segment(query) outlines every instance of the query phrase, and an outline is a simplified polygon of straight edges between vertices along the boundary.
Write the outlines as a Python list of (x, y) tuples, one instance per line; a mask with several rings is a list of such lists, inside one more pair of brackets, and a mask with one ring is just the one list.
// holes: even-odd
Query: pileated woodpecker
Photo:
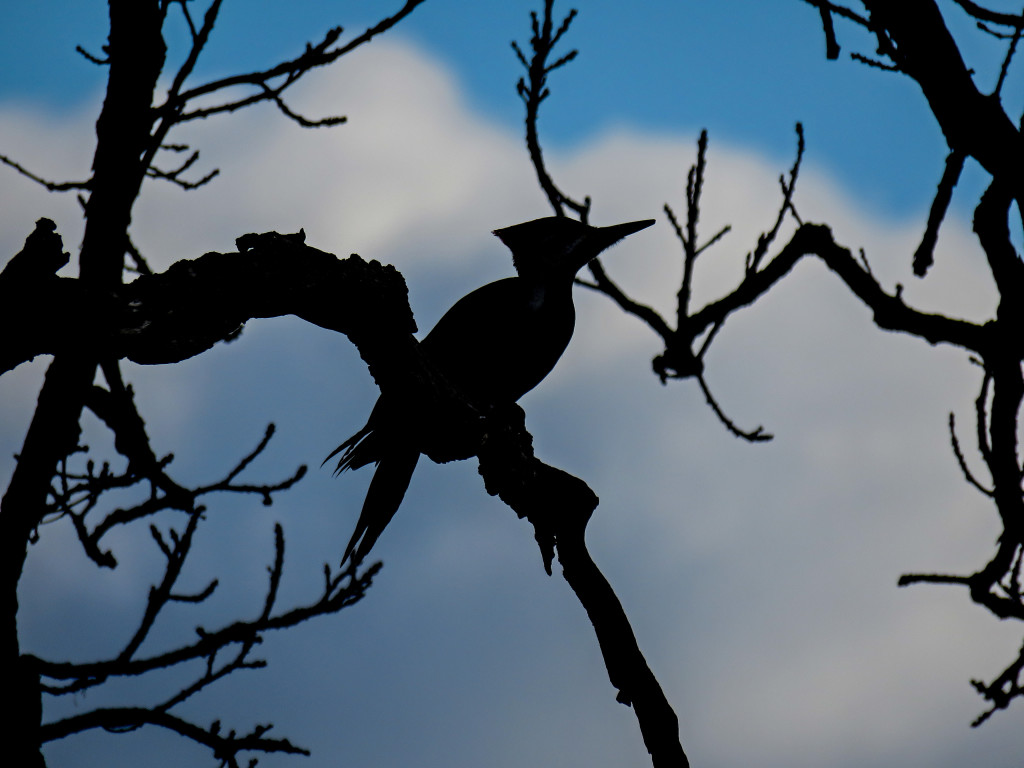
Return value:
[[(626, 236), (655, 224), (653, 219), (595, 228), (566, 217), (547, 217), (493, 231), (511, 251), (518, 276), (502, 279), (470, 292), (451, 307), (421, 343), (423, 350), (451, 384), (475, 404), (484, 408), (512, 404), (538, 384), (551, 371), (570, 341), (576, 321), (572, 293), (574, 275), (599, 253)], [(420, 454), (418, 448), (402, 430), (393, 405), (383, 395), (377, 402), (365, 426), (335, 449), (324, 462), (341, 453), (336, 473), (373, 463), (377, 465), (353, 534), (341, 561), (362, 561), (401, 505)]]

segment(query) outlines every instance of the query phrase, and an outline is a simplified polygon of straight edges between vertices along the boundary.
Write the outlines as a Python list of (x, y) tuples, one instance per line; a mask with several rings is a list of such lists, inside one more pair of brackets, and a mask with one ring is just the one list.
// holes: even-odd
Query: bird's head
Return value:
[(604, 227), (594, 227), (566, 217), (546, 217), (493, 231), (512, 252), (515, 269), (521, 277), (544, 277), (563, 276), (571, 279), (581, 268), (607, 248), (628, 235), (648, 227), (655, 223), (653, 219), (631, 222)]

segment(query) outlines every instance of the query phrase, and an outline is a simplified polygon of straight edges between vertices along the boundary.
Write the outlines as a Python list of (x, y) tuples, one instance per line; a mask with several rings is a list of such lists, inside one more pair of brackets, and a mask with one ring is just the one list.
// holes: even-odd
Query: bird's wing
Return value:
[(518, 278), (506, 278), (481, 287), (464, 296), (450, 308), (421, 342), (423, 350), (451, 383), (470, 399), (486, 403), (517, 399), (523, 392), (505, 392), (517, 388), (513, 381), (520, 375), (518, 361), (528, 333), (529, 316), (521, 282)]

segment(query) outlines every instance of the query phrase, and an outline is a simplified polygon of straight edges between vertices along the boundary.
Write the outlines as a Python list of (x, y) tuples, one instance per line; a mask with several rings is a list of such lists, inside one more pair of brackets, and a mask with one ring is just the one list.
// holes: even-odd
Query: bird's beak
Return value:
[(579, 265), (579, 269), (615, 243), (629, 235), (652, 226), (656, 220), (648, 219), (603, 227), (595, 227), (590, 232), (587, 239), (591, 248), (587, 249), (589, 254)]
[(631, 234), (644, 229), (656, 223), (654, 219), (643, 220), (597, 228), (608, 241), (606, 247)]

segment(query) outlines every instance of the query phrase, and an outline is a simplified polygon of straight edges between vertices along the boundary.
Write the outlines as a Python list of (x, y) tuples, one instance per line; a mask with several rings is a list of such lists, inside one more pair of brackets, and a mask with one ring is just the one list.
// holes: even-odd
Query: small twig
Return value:
[(60, 182), (53, 182), (45, 179), (33, 173), (12, 159), (4, 155), (0, 155), (0, 162), (12, 168), (22, 175), (43, 186), (49, 191), (55, 191), (60, 192), (74, 190), (87, 190), (91, 188), (91, 180), (82, 181)]
[[(699, 255), (712, 246), (731, 231), (731, 225), (726, 225), (696, 250), (696, 255)], [(793, 212), (795, 216), (795, 209)]]
[[(79, 664), (50, 662), (40, 659), (33, 659), (41, 675), (52, 680), (73, 680), (70, 684), (63, 686), (44, 685), (43, 689), (49, 694), (58, 695), (77, 692), (102, 683), (105, 679), (116, 676), (135, 676), (197, 659), (208, 659), (208, 670), (212, 670), (211, 661), (221, 649), (234, 644), (245, 643), (264, 632), (294, 626), (316, 616), (334, 613), (356, 603), (364, 597), (381, 565), (377, 563), (359, 574), (353, 568), (333, 575), (329, 566), (325, 565), (325, 587), (319, 598), (272, 617), (263, 609), (258, 620), (233, 622), (215, 631), (197, 629), (197, 640), (190, 645), (185, 645), (151, 657), (126, 659), (120, 656), (110, 660)], [(283, 548), (283, 542), (276, 545), (275, 565), (271, 568), (274, 591), (279, 583)], [(164, 542), (164, 546), (173, 557), (173, 549)], [(274, 601), (268, 595), (264, 604)]]
[(998, 40), (1009, 40), (1013, 38), (1014, 33), (1006, 33), (992, 28), (982, 21), (976, 21), (976, 28)]
[(1022, 597), (1021, 590), (1021, 572), (1024, 565), (1024, 547), (1018, 546), (1013, 566), (1009, 575), (1009, 580), (1006, 586), (1007, 592), (1010, 597), (1018, 600)]
[(798, 122), (795, 126), (795, 130), (797, 137), (797, 150), (794, 162), (789, 172), (789, 178), (788, 183), (784, 177), (780, 177), (780, 184), (783, 195), (783, 199), (778, 211), (776, 220), (770, 230), (760, 235), (755, 249), (748, 258), (747, 265), (747, 272), (756, 272), (769, 247), (775, 240), (785, 219), (787, 212), (791, 212), (796, 220), (800, 223), (792, 200), (805, 148), (805, 142), (802, 124)]
[(960, 178), (966, 157), (965, 153), (954, 149), (947, 157), (943, 173), (930, 209), (925, 231), (921, 241), (913, 256), (913, 271), (918, 277), (923, 277), (933, 262), (934, 248), (937, 242), (939, 229), (948, 209), (953, 190)]
[(191, 594), (172, 594), (168, 597), (170, 602), (192, 603), (194, 604), (203, 602), (209, 598), (215, 591), (219, 584), (219, 579), (213, 579), (204, 589), (197, 593)]
[(281, 113), (304, 128), (309, 128), (330, 127), (343, 124), (348, 121), (346, 116), (329, 116), (317, 119), (311, 119), (293, 111), (286, 104), (279, 94), (275, 94), (270, 97)]
[[(407, 0), (401, 9), (391, 16), (384, 19), (347, 43), (336, 48), (331, 48), (343, 32), (342, 27), (336, 27), (328, 31), (320, 42), (315, 45), (308, 45), (303, 54), (265, 70), (230, 76), (209, 82), (182, 92), (174, 99), (168, 99), (160, 110), (181, 111), (184, 104), (203, 96), (238, 86), (255, 86), (262, 89), (273, 79), (283, 77), (287, 79), (287, 87), (295, 83), (307, 72), (329, 64), (389, 29), (411, 13), (423, 0)], [(252, 99), (244, 99), (213, 110), (202, 110), (181, 116), (178, 121), (204, 116), (221, 111), (231, 111), (247, 104), (270, 98), (264, 90)], [(283, 88), (277, 90), (278, 96)]]
[(1009, 67), (1021, 37), (1024, 21), (1016, 23), (1013, 34), (1002, 62), (999, 75), (992, 95), (996, 98), (1000, 97), (1002, 88), (1008, 73)]
[(838, 59), (840, 52), (840, 47), (836, 39), (832, 17), (830, 9), (824, 5), (820, 5), (819, 10), (826, 41), (826, 57), (829, 61)]
[(702, 361), (714, 338), (723, 326), (726, 318), (722, 318), (711, 326), (706, 335), (700, 349), (696, 354), (696, 358)]
[(869, 20), (846, 7), (835, 4), (826, 0), (805, 0), (803, 1), (817, 8), (821, 11), (826, 11), (830, 14), (834, 14), (846, 19), (854, 22), (866, 28), (870, 26)]
[(867, 258), (865, 249), (862, 247), (858, 249), (860, 259), (860, 262), (868, 276), (873, 279), (874, 276)]
[(202, 516), (202, 508), (198, 508), (190, 515), (183, 534), (179, 537), (174, 530), (170, 529), (173, 544), (168, 545), (163, 539), (155, 525), (151, 526), (151, 533), (165, 557), (166, 561), (164, 574), (159, 584), (151, 588), (145, 609), (139, 625), (131, 639), (117, 656), (117, 661), (123, 663), (130, 661), (149, 633), (158, 615), (169, 600), (171, 592), (180, 574), (186, 558), (190, 550), (193, 537)]
[(967, 586), (971, 586), (974, 577), (968, 576), (960, 576), (944, 574), (935, 574), (913, 573), (911, 574), (904, 574), (900, 576), (897, 582), (898, 586), (903, 587), (918, 583), (951, 584), (957, 584)]
[(994, 497), (994, 490), (984, 487), (975, 477), (968, 467), (957, 437), (955, 427), (955, 415), (950, 411), (949, 418), (949, 428), (952, 448), (958, 464), (966, 480), (983, 494), (988, 497)]
[(88, 730), (102, 728), (111, 731), (133, 730), (146, 725), (154, 725), (170, 730), (210, 749), (224, 766), (238, 766), (236, 757), (239, 752), (250, 751), (308, 755), (309, 751), (293, 745), (286, 739), (268, 739), (263, 736), (272, 727), (268, 725), (256, 726), (250, 734), (236, 735), (233, 730), (221, 736), (218, 722), (209, 729), (204, 729), (184, 719), (156, 709), (136, 707), (102, 708), (43, 725), (40, 729), (40, 737), (44, 743)]
[[(196, 189), (206, 184), (219, 175), (219, 169), (215, 169), (199, 179), (191, 182), (182, 179), (181, 175), (191, 168), (199, 158), (200, 153), (197, 149), (175, 169), (170, 171), (163, 170), (151, 164), (147, 168), (146, 173), (148, 177), (166, 180), (186, 190)], [(179, 145), (172, 145), (173, 151), (180, 151)]]
[(132, 265), (126, 265), (126, 269), (130, 272), (142, 275), (152, 275), (153, 273), (146, 260), (137, 247), (129, 235), (126, 239), (126, 252), (131, 260)]
[(599, 261), (595, 259), (589, 263), (589, 269), (595, 280), (595, 284), (580, 280), (576, 283), (603, 293), (612, 299), (624, 311), (642, 320), (665, 340), (669, 340), (673, 333), (665, 321), (655, 310), (632, 299), (628, 296), (608, 277)]
[(993, 456), (992, 447), (989, 436), (988, 396), (992, 378), (991, 372), (986, 369), (984, 375), (979, 394), (975, 401), (976, 428), (977, 432), (978, 449), (987, 466), (991, 466)]
[(75, 50), (87, 60), (94, 64), (101, 66), (106, 66), (110, 65), (109, 54), (106, 46), (103, 47), (103, 51), (109, 55), (106, 58), (101, 58), (94, 55), (89, 52), (81, 45), (76, 45)]
[(228, 474), (222, 483), (227, 484), (236, 477), (256, 458), (264, 451), (275, 433), (276, 429), (274, 423), (269, 423), (265, 429), (264, 435), (254, 450), (242, 458), (239, 462)]
[(529, 80), (520, 77), (515, 88), (526, 108), (525, 124), (527, 148), (540, 185), (556, 215), (565, 216), (565, 205), (576, 212), (585, 223), (589, 214), (590, 202), (588, 197), (581, 203), (574, 201), (558, 189), (546, 168), (538, 136), (537, 126), (540, 104), (551, 94), (547, 84), (547, 75), (573, 60), (579, 52), (574, 49), (549, 64), (548, 59), (557, 43), (568, 30), (577, 13), (575, 9), (571, 10), (555, 31), (552, 18), (553, 0), (545, 0), (543, 21), (539, 20), (536, 12), (530, 12), (532, 33), (530, 44), (533, 54), (529, 60), (517, 42), (513, 41), (511, 45), (518, 59), (527, 71)]
[(851, 59), (867, 66), (889, 72), (901, 72), (899, 65), (886, 63), (880, 60), (866, 56), (853, 51), (850, 55)]
[(708, 137), (706, 129), (701, 131), (698, 141), (697, 158), (695, 164), (688, 171), (686, 192), (687, 214), (685, 236), (667, 204), (665, 208), (672, 222), (675, 232), (683, 247), (684, 255), (684, 265), (682, 281), (677, 296), (677, 328), (682, 327), (689, 312), (689, 303), (691, 296), (693, 273), (698, 252), (697, 245), (697, 228), (700, 212), (700, 200), (703, 189)]
[(712, 395), (702, 373), (695, 376), (708, 404), (723, 425), (735, 436), (750, 442), (766, 442), (773, 439), (773, 434), (765, 433), (762, 425), (749, 432), (742, 430), (726, 416)]
[(988, 685), (979, 680), (971, 680), (972, 687), (985, 698), (992, 703), (992, 707), (981, 714), (971, 723), (972, 727), (978, 727), (991, 717), (996, 711), (1008, 708), (1014, 699), (1024, 695), (1024, 690), (1020, 683), (1021, 676), (1024, 671), (1024, 646), (1022, 646), (1017, 659)]
[(194, 44), (199, 35), (193, 21), (188, 7), (187, 0), (179, 0), (176, 4), (180, 6), (184, 18), (188, 27)]
[(971, 16), (980, 21), (985, 21), (1018, 28), (1024, 25), (1024, 15), (1017, 15), (998, 12), (985, 8), (970, 0), (953, 0), (959, 5)]

